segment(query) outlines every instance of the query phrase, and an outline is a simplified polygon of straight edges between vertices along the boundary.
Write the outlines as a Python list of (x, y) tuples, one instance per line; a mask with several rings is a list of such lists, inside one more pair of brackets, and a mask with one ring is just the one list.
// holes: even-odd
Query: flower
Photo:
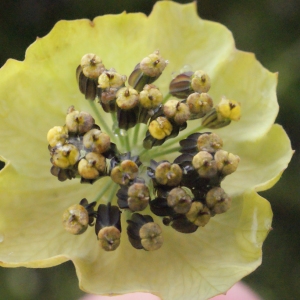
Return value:
[[(196, 13), (195, 4), (180, 5), (169, 1), (163, 1), (156, 4), (149, 18), (141, 14), (129, 14), (111, 15), (95, 18), (93, 22), (86, 20), (60, 21), (49, 34), (29, 47), (24, 62), (10, 60), (0, 69), (0, 160), (6, 164), (0, 172), (1, 195), (0, 208), (0, 265), (7, 267), (50, 267), (72, 259), (76, 269), (80, 286), (85, 291), (102, 294), (141, 291), (151, 292), (165, 299), (205, 299), (224, 292), (241, 278), (254, 270), (261, 262), (262, 244), (271, 228), (272, 212), (268, 201), (256, 193), (270, 188), (277, 182), (292, 156), (290, 142), (281, 126), (273, 124), (278, 112), (276, 94), (277, 74), (270, 73), (257, 62), (254, 55), (236, 50), (230, 32), (221, 25), (199, 19)], [(172, 74), (187, 64), (194, 70), (204, 69), (211, 78), (210, 96), (216, 101), (224, 96), (239, 102), (242, 108), (242, 117), (240, 121), (212, 131), (222, 137), (226, 150), (239, 156), (241, 160), (237, 171), (222, 182), (222, 187), (232, 199), (231, 208), (225, 213), (213, 217), (205, 227), (189, 234), (182, 234), (167, 226), (163, 226), (164, 243), (161, 248), (153, 252), (133, 249), (126, 236), (126, 230), (122, 230), (121, 243), (117, 250), (106, 252), (99, 247), (94, 231), (89, 227), (83, 235), (73, 236), (64, 230), (61, 220), (62, 213), (70, 206), (84, 198), (91, 202), (100, 198), (103, 204), (117, 192), (116, 185), (110, 182), (109, 177), (102, 178), (92, 185), (80, 184), (76, 179), (60, 182), (49, 173), (49, 154), (46, 147), (45, 136), (50, 128), (64, 123), (66, 109), (72, 105), (77, 109), (91, 113), (100, 126), (113, 127), (112, 119), (97, 115), (83, 95), (79, 92), (74, 72), (84, 54), (93, 52), (99, 54), (106, 65), (115, 67), (120, 74), (130, 74), (137, 62), (157, 48), (170, 63), (156, 82), (162, 93), (166, 96)], [(173, 160), (179, 153), (172, 153), (163, 144), (159, 159)], [(189, 121), (188, 130), (192, 130), (199, 126), (197, 120)], [(126, 214), (122, 214), (122, 228), (126, 228)], [(126, 134), (124, 130), (115, 130), (118, 136)], [(161, 218), (154, 216), (154, 221), (161, 225)], [(135, 129), (129, 127), (128, 139)], [(111, 137), (116, 141), (121, 140), (116, 137)]]

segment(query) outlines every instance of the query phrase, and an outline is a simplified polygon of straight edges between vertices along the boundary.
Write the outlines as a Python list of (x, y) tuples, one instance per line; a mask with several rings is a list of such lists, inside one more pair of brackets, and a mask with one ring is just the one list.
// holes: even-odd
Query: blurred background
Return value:
[[(283, 175), (279, 183), (271, 190), (260, 194), (270, 200), (274, 212), (273, 229), (264, 244), (263, 264), (255, 272), (244, 278), (244, 282), (248, 284), (266, 300), (285, 300), (300, 299), (300, 230), (300, 186), (299, 182), (300, 158), (299, 152), (300, 136), (299, 132), (300, 122), (300, 0), (200, 0), (198, 4), (198, 13), (202, 18), (223, 23), (233, 32), (236, 43), (238, 49), (254, 52), (261, 63), (270, 70), (279, 72), (278, 99), (280, 106), (280, 111), (277, 122), (283, 125), (291, 139), (293, 148), (297, 150), (288, 169)], [(143, 12), (149, 15), (155, 0), (111, 0), (107, 1), (95, 0), (9, 0), (1, 1), (0, 20), (0, 67), (9, 58), (23, 60), (26, 48), (33, 42), (37, 36), (41, 37), (47, 34), (58, 20), (65, 19), (87, 18), (92, 19), (96, 16), (111, 13), (120, 13), (125, 10), (129, 12)], [(48, 300), (77, 299), (84, 293), (79, 290), (77, 279), (73, 265), (69, 262), (56, 267), (45, 269), (28, 269), (24, 268), (12, 269), (0, 269), (0, 299), (16, 300), (39, 299)], [(183, 4), (191, 1), (175, 1)]]

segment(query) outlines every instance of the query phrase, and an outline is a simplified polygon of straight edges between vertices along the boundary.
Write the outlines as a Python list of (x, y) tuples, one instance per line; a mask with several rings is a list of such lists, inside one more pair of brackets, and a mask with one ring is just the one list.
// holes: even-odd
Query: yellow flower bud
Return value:
[(108, 71), (104, 71), (99, 77), (98, 82), (99, 86), (101, 89), (112, 88), (119, 88), (123, 86), (127, 78), (125, 75), (122, 75), (118, 73), (113, 69), (112, 69)]
[(169, 100), (163, 105), (163, 109), (165, 116), (169, 119), (173, 119), (176, 124), (181, 125), (185, 123), (188, 120), (190, 116), (190, 112), (188, 107), (186, 104), (181, 102), (177, 100)]
[(141, 106), (147, 109), (152, 109), (157, 107), (162, 103), (163, 97), (162, 93), (161, 93), (157, 87), (151, 84), (146, 84), (148, 85), (145, 85), (143, 90), (140, 93), (140, 102)]
[(116, 102), (119, 108), (123, 110), (128, 110), (134, 108), (139, 102), (139, 96), (138, 92), (134, 89), (129, 87), (123, 87), (125, 88), (121, 88), (117, 93), (117, 98)]
[(76, 164), (79, 158), (80, 154), (78, 150), (74, 145), (71, 144), (67, 144), (62, 146), (55, 149), (52, 155), (52, 161), (53, 165), (63, 169), (65, 169)]
[(241, 108), (240, 104), (236, 101), (227, 99), (224, 97), (223, 97), (220, 103), (216, 106), (216, 110), (218, 114), (219, 114), (225, 119), (229, 119), (234, 121), (238, 121), (240, 119), (241, 115)]
[(85, 158), (81, 159), (78, 165), (78, 171), (81, 176), (86, 179), (95, 179), (104, 174), (105, 172), (106, 166), (106, 162), (105, 157), (100, 154), (92, 152), (91, 152), (87, 154)]
[(66, 127), (64, 126), (55, 126), (49, 130), (47, 134), (47, 138), (48, 142), (51, 147), (54, 147), (58, 145), (63, 145), (68, 137), (68, 131)]
[(149, 125), (149, 131), (152, 137), (158, 140), (161, 140), (170, 135), (173, 129), (173, 127), (171, 123), (169, 122), (167, 118), (163, 117), (158, 117), (158, 118), (152, 121)]

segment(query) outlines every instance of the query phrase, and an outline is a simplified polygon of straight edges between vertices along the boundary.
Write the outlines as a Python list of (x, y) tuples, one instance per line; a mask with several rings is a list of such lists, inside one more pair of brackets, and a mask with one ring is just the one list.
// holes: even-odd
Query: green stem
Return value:
[(195, 129), (192, 129), (187, 132), (184, 132), (184, 134), (180, 135), (177, 137), (173, 139), (171, 139), (162, 146), (167, 148), (174, 145), (175, 144), (186, 138), (190, 135), (199, 131), (203, 130), (206, 127), (202, 126), (200, 126)]
[(162, 102), (163, 103), (165, 103), (172, 95), (171, 94), (167, 94), (164, 98)]
[(127, 131), (125, 136), (123, 136), (124, 138), (125, 144), (125, 148), (128, 153), (130, 150), (130, 144), (128, 134), (128, 133)]
[(94, 200), (91, 202), (98, 202), (107, 191), (108, 190), (111, 188), (114, 182), (112, 181), (110, 181), (108, 185), (107, 185), (102, 189), (101, 190), (96, 196)]
[[(151, 155), (150, 154), (151, 158), (155, 158), (160, 156), (172, 153), (177, 152), (179, 151), (181, 147), (179, 146), (175, 146), (177, 147), (170, 148), (163, 151), (156, 151), (152, 154)], [(154, 150), (158, 150), (160, 149), (156, 149)]]
[[(112, 187), (110, 192), (108, 196), (108, 202), (110, 202), (110, 204), (116, 195), (117, 190), (119, 186), (116, 184), (115, 183), (113, 187)], [(113, 183), (112, 181), (111, 183)]]
[(137, 143), (138, 138), (139, 134), (140, 124), (141, 123), (136, 124), (133, 132), (132, 146), (133, 145), (134, 147)]
[(104, 129), (105, 132), (111, 137), (113, 137), (114, 136), (112, 131), (107, 124), (103, 119), (99, 111), (96, 106), (94, 101), (88, 101), (90, 104), (97, 118), (101, 128)]

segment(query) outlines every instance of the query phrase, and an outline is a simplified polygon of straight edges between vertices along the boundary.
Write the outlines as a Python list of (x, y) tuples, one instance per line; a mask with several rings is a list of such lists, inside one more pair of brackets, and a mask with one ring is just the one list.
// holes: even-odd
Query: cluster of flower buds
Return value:
[(86, 182), (91, 183), (103, 176), (107, 175), (106, 159), (116, 155), (117, 150), (114, 144), (110, 142), (110, 137), (106, 133), (102, 132), (99, 126), (95, 124), (95, 121), (90, 114), (82, 111), (76, 111), (72, 105), (68, 110), (64, 126), (55, 126), (48, 131), (47, 138), (49, 145), (48, 147), (50, 152), (52, 166), (51, 171), (52, 175), (57, 176), (60, 181), (80, 177), (82, 183)]
[(237, 169), (240, 159), (237, 155), (222, 150), (223, 143), (220, 137), (214, 133), (195, 133), (180, 142), (182, 154), (175, 159), (173, 163), (166, 161), (155, 162), (153, 159), (148, 170), (148, 174), (152, 179), (155, 192), (156, 198), (150, 202), (151, 211), (158, 216), (164, 217), (162, 222), (166, 225), (170, 225), (176, 230), (183, 233), (190, 233), (195, 231), (201, 226), (205, 226), (214, 215), (226, 212), (231, 207), (231, 199), (220, 186), (223, 179)]
[[(142, 214), (146, 209), (162, 219), (162, 223), (170, 226), (181, 233), (191, 233), (206, 225), (213, 216), (226, 212), (231, 207), (231, 199), (221, 187), (221, 181), (237, 169), (240, 158), (222, 149), (224, 143), (216, 133), (194, 133), (180, 141), (180, 154), (172, 163), (166, 160), (160, 161), (141, 162), (137, 148), (134, 148), (138, 155), (132, 156), (131, 152), (121, 153), (115, 144), (111, 143), (109, 135), (103, 132), (89, 113), (77, 111), (71, 106), (68, 110), (64, 126), (56, 126), (50, 129), (47, 136), (52, 166), (51, 171), (60, 181), (80, 177), (82, 183), (91, 183), (107, 175), (115, 185), (112, 191), (116, 190), (116, 202), (113, 206), (111, 197), (107, 205), (101, 204), (95, 210), (96, 202), (88, 203), (86, 199), (81, 200), (79, 204), (72, 205), (63, 215), (63, 225), (68, 232), (76, 235), (85, 232), (88, 226), (95, 226), (95, 231), (101, 248), (107, 251), (116, 250), (120, 244), (121, 234), (121, 211), (126, 211), (128, 240), (134, 248), (150, 251), (159, 249), (163, 243), (162, 230), (150, 215)], [(162, 58), (158, 50), (138, 62), (128, 79), (128, 85), (126, 86), (127, 77), (118, 73), (112, 68), (107, 70), (98, 56), (90, 53), (83, 56), (76, 72), (79, 89), (89, 101), (98, 99), (104, 112), (116, 114), (119, 129), (126, 130), (140, 123), (147, 124), (142, 151), (161, 145), (167, 140), (176, 136), (187, 127), (187, 121), (202, 118), (202, 127), (215, 129), (227, 126), (233, 120), (239, 120), (241, 113), (240, 105), (235, 101), (224, 98), (215, 107), (212, 99), (208, 92), (211, 86), (211, 79), (203, 70), (184, 72), (175, 77), (169, 84), (169, 94), (164, 97), (158, 87), (153, 84), (162, 74), (169, 61)], [(143, 163), (149, 165), (146, 173)], [(127, 152), (131, 147), (128, 141)]]

